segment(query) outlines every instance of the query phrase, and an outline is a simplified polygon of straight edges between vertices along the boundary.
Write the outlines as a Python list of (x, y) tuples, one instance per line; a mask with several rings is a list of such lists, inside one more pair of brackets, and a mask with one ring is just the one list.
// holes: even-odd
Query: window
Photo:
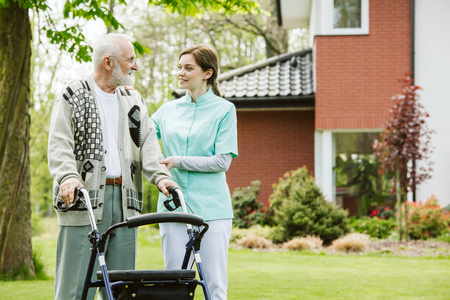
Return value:
[(328, 35), (364, 35), (369, 33), (369, 0), (321, 0), (322, 5), (320, 5), (322, 13), (321, 34)]
[(378, 172), (379, 164), (373, 154), (372, 145), (375, 136), (379, 134), (375, 132), (344, 132), (342, 133), (333, 133), (335, 151), (333, 172), (334, 172), (336, 204), (348, 210), (351, 216), (367, 215), (373, 209), (380, 206), (392, 206), (396, 202), (390, 192), (392, 187), (390, 181), (392, 174), (386, 174), (380, 175)]
[(361, 0), (334, 0), (334, 9), (333, 28), (361, 28)]

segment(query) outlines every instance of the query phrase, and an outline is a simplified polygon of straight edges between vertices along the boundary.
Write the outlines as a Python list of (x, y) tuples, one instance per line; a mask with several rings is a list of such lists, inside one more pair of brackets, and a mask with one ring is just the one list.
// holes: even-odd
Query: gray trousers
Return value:
[[(84, 283), (91, 253), (90, 249), (91, 245), (88, 239), (88, 234), (92, 231), (91, 226), (60, 226), (58, 235), (56, 259), (55, 278), (55, 299), (60, 300), (75, 300), (81, 298)], [(105, 249), (105, 259), (108, 270), (135, 269), (137, 234), (136, 228), (130, 229), (125, 227), (114, 230), (109, 237)], [(121, 192), (121, 186), (106, 185), (102, 222), (97, 224), (100, 234), (104, 233), (111, 225), (122, 221)], [(91, 280), (96, 280), (96, 271), (101, 270), (97, 259)], [(92, 287), (89, 291), (87, 299), (94, 299), (96, 290)], [(99, 292), (101, 299), (108, 299), (102, 287)]]

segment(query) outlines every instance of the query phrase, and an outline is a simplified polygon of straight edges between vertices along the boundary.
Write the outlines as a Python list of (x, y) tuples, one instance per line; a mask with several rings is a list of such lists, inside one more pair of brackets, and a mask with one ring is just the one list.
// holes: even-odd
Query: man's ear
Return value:
[(212, 69), (208, 69), (205, 73), (204, 75), (204, 79), (207, 80), (213, 75), (213, 71)]
[(106, 70), (111, 71), (113, 69), (114, 65), (114, 61), (109, 57), (105, 56), (103, 59), (103, 65)]

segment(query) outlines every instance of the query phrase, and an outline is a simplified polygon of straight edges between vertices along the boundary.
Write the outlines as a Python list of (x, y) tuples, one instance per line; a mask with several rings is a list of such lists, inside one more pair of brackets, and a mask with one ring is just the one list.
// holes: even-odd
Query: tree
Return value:
[[(30, 83), (31, 31), (29, 10), (33, 9), (46, 17), (47, 24), (44, 28), (51, 43), (59, 45), (60, 49), (72, 53), (77, 61), (89, 61), (90, 47), (86, 44), (79, 24), (79, 20), (101, 19), (107, 27), (111, 26), (116, 30), (125, 27), (118, 22), (109, 9), (108, 1), (100, 0), (66, 0), (63, 14), (66, 19), (75, 19), (75, 25), (64, 24), (62, 28), (57, 29), (55, 24), (48, 14), (49, 8), (46, 0), (0, 0), (0, 73), (0, 179), (3, 185), (0, 191), (0, 257), (0, 275), (15, 277), (19, 274), (34, 274), (34, 267), (32, 257), (30, 216), (30, 186), (29, 155), (30, 123), (30, 99), (29, 95)], [(198, 16), (207, 11), (215, 11), (227, 14), (253, 12), (260, 12), (258, 3), (252, 0), (229, 0), (225, 1), (203, 0), (149, 0), (148, 5), (162, 5), (167, 12)], [(136, 51), (142, 54), (147, 50), (139, 43), (135, 43)], [(126, 5), (125, 0), (117, 0), (118, 4)]]
[(265, 44), (266, 56), (268, 58), (288, 52), (289, 40), (289, 32), (280, 26), (278, 24), (278, 15), (276, 1), (274, 0), (261, 0), (261, 6), (270, 14), (261, 14), (257, 15), (253, 14), (226, 16), (228, 15), (222, 15), (216, 16), (202, 23), (205, 28), (205, 32), (220, 32), (226, 30), (230, 30), (229, 27), (234, 27), (243, 32), (249, 33), (256, 37), (259, 36), (263, 38)]
[(0, 275), (6, 275), (16, 272), (23, 267), (33, 275), (34, 269), (31, 247), (31, 237), (29, 194), (29, 135), (30, 115), (29, 86), (31, 46), (30, 47), (31, 35), (30, 24), (28, 16), (28, 9), (16, 2), (12, 2), (8, 8), (0, 8), (0, 67), (1, 73), (0, 82), (0, 178), (2, 185), (0, 192)]
[[(419, 100), (419, 96), (416, 92), (421, 88), (412, 84), (413, 78), (407, 74), (403, 79), (399, 80), (402, 85), (402, 92), (396, 95), (392, 98), (393, 104), (390, 110), (391, 116), (380, 135), (380, 139), (375, 139), (373, 146), (374, 153), (380, 163), (380, 174), (389, 171), (395, 172), (394, 182), (395, 190), (397, 197), (397, 207), (399, 223), (399, 238), (402, 239), (402, 227), (401, 206), (404, 197), (408, 191), (411, 191), (415, 184), (419, 184), (427, 179), (431, 178), (431, 163), (425, 163), (430, 156), (432, 151), (430, 147), (431, 137), (433, 131), (429, 129), (426, 123), (426, 118), (430, 117)], [(408, 235), (407, 220), (405, 219), (405, 223), (406, 239)], [(420, 160), (422, 163), (418, 169), (414, 164)], [(407, 213), (405, 212), (406, 219)]]

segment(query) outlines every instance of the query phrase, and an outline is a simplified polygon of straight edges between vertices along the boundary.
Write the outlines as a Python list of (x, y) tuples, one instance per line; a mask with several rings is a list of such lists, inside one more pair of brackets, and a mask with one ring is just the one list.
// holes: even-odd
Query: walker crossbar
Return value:
[(134, 216), (127, 219), (127, 227), (131, 228), (144, 225), (158, 223), (184, 223), (189, 224), (200, 227), (204, 224), (203, 218), (199, 217), (199, 216), (187, 213), (179, 212), (161, 212), (157, 213), (150, 213), (138, 216)]

